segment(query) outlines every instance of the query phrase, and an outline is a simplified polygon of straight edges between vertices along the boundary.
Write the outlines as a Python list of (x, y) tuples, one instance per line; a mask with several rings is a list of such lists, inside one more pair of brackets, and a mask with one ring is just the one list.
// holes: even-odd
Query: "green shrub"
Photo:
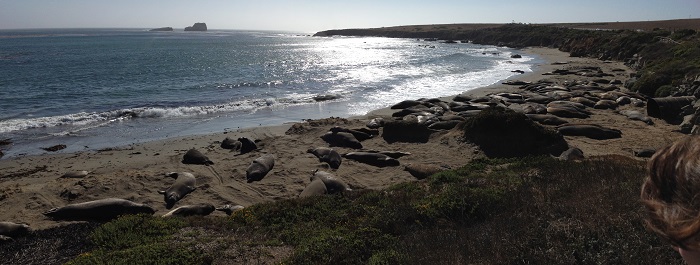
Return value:
[(94, 230), (90, 237), (92, 242), (101, 249), (108, 250), (120, 250), (147, 244), (161, 242), (186, 224), (181, 218), (160, 218), (142, 214), (137, 215), (126, 215), (105, 224)]

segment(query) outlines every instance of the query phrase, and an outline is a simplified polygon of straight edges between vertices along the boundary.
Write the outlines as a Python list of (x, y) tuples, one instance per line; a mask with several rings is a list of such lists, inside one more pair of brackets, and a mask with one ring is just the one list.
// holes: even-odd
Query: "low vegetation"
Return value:
[(645, 170), (643, 162), (622, 157), (599, 157), (580, 162), (565, 162), (544, 156), (520, 158), (475, 160), (461, 168), (436, 174), (424, 180), (399, 184), (385, 190), (362, 190), (335, 195), (286, 200), (254, 205), (225, 218), (210, 217), (164, 218), (140, 215), (122, 217), (95, 229), (90, 236), (94, 248), (74, 259), (70, 264), (198, 264), (265, 263), (306, 264), (454, 264), (465, 263), (488, 264), (681, 264), (680, 258), (669, 246), (644, 229), (638, 193)]

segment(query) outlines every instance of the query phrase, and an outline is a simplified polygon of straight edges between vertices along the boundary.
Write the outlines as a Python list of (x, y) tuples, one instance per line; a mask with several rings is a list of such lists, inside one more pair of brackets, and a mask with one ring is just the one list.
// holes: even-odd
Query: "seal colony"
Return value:
[[(683, 136), (675, 126), (661, 119), (647, 116), (643, 106), (648, 99), (624, 90), (615, 80), (626, 81), (632, 71), (617, 62), (603, 62), (592, 59), (571, 57), (554, 49), (536, 48), (523, 51), (537, 54), (550, 62), (567, 62), (562, 64), (543, 63), (535, 72), (518, 75), (508, 81), (450, 97), (431, 99), (416, 97), (389, 108), (373, 111), (365, 116), (346, 119), (333, 117), (278, 126), (251, 128), (199, 136), (191, 136), (146, 143), (102, 151), (20, 157), (0, 160), (0, 199), (0, 221), (24, 224), (35, 230), (57, 226), (72, 220), (110, 219), (120, 214), (139, 212), (176, 217), (190, 215), (225, 216), (255, 203), (311, 196), (330, 196), (334, 193), (366, 189), (382, 189), (401, 182), (419, 181), (443, 170), (458, 168), (475, 158), (485, 155), (475, 144), (464, 141), (461, 126), (484, 110), (495, 107), (520, 113), (540, 126), (559, 132), (572, 151), (553, 155), (568, 159), (605, 155), (622, 155), (644, 159), (648, 152), (639, 150), (655, 150)], [(196, 179), (180, 180), (162, 177), (168, 172), (186, 172)], [(168, 188), (178, 191), (172, 204), (168, 203)], [(626, 71), (611, 71), (620, 68)], [(166, 194), (157, 194), (164, 189)]]

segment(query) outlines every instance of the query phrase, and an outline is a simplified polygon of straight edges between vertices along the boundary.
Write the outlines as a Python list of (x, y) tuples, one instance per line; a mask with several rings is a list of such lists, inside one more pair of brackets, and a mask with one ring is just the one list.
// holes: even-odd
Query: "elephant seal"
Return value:
[(270, 154), (267, 154), (260, 157), (256, 158), (246, 170), (246, 178), (248, 183), (255, 181), (259, 181), (263, 179), (274, 166), (275, 160), (274, 156)]
[(429, 129), (438, 130), (450, 130), (457, 126), (462, 121), (458, 120), (452, 120), (448, 121), (442, 121), (436, 122), (428, 126)]
[(339, 153), (331, 148), (321, 147), (310, 149), (306, 151), (314, 155), (318, 158), (320, 162), (325, 162), (329, 164), (332, 169), (338, 169), (342, 162), (342, 158)]
[(342, 157), (349, 159), (374, 166), (380, 167), (393, 166), (399, 166), (401, 162), (384, 154), (368, 152), (351, 152), (344, 155)]
[(576, 147), (573, 147), (568, 149), (561, 154), (557, 157), (559, 160), (566, 161), (578, 160), (582, 160), (585, 158), (582, 150)]
[(5, 236), (11, 238), (12, 238), (24, 235), (29, 233), (31, 230), (30, 226), (26, 224), (3, 221), (4, 222), (0, 222), (0, 236)]
[(377, 129), (384, 126), (384, 119), (382, 118), (374, 118), (367, 123), (366, 126), (367, 127), (371, 129)]
[(397, 103), (391, 106), (390, 109), (405, 109), (411, 107), (412, 107), (423, 104), (423, 102), (422, 101), (412, 100), (404, 100), (404, 101)]
[(404, 156), (412, 155), (411, 154), (410, 152), (394, 151), (367, 151), (367, 152), (383, 154), (395, 159), (398, 159)]
[(240, 141), (236, 140), (226, 137), (222, 142), (220, 146), (221, 148), (235, 150), (240, 150), (242, 146), (242, 144)]
[(166, 174), (166, 176), (176, 178), (176, 180), (167, 190), (158, 191), (159, 194), (163, 194), (167, 209), (171, 209), (174, 205), (176, 203), (185, 196), (196, 189), (196, 179), (194, 175), (190, 173), (186, 172), (173, 172)]
[(81, 170), (79, 171), (73, 171), (67, 172), (60, 177), (62, 178), (81, 178), (85, 177), (90, 173), (89, 171)]
[(589, 107), (593, 107), (596, 105), (596, 101), (583, 97), (572, 97), (574, 98), (570, 98), (569, 101), (582, 104)]
[(404, 170), (406, 171), (414, 177), (420, 180), (420, 179), (424, 179), (432, 175), (440, 172), (446, 170), (445, 168), (432, 164), (409, 164), (405, 166)]
[(320, 137), (325, 141), (332, 147), (345, 147), (357, 149), (361, 149), (363, 147), (361, 143), (357, 140), (353, 134), (345, 132), (329, 132)]
[(343, 128), (338, 126), (334, 126), (329, 130), (334, 133), (343, 132), (344, 132), (352, 134), (358, 141), (363, 141), (368, 139), (372, 139), (373, 135), (360, 131), (351, 129)]
[(594, 106), (595, 109), (616, 109), (618, 106), (617, 102), (613, 100), (609, 100), (605, 99), (603, 100), (599, 100)]
[(317, 179), (322, 181), (326, 188), (328, 194), (332, 194), (347, 191), (353, 190), (345, 183), (337, 178), (332, 174), (328, 172), (317, 170), (315, 170), (310, 178), (312, 182)]
[(220, 207), (215, 208), (215, 210), (224, 212), (225, 213), (230, 216), (231, 215), (235, 212), (240, 210), (244, 209), (244, 206), (238, 205), (233, 205), (227, 204)]
[(207, 203), (201, 203), (199, 204), (191, 205), (187, 205), (181, 206), (163, 215), (162, 217), (180, 216), (182, 217), (198, 215), (199, 216), (205, 216), (211, 214), (215, 209), (214, 205)]
[(556, 116), (549, 114), (526, 114), (526, 116), (532, 120), (544, 125), (559, 125), (568, 123), (569, 122), (565, 120)]
[(81, 221), (108, 221), (116, 218), (121, 215), (142, 213), (153, 214), (155, 213), (155, 209), (147, 205), (133, 202), (128, 200), (116, 198), (106, 198), (108, 199), (103, 199), (67, 205), (62, 207), (54, 208), (43, 213), (46, 216), (54, 220)]
[(646, 115), (645, 115), (638, 111), (632, 110), (623, 110), (618, 112), (621, 114), (627, 116), (628, 119), (641, 121), (649, 125), (653, 125), (654, 123), (652, 119)]
[(241, 137), (237, 139), (239, 140), (237, 141), (241, 142), (240, 154), (244, 154), (255, 150), (258, 149), (256, 143), (248, 138), (244, 137)]
[(572, 136), (584, 136), (592, 139), (601, 140), (617, 138), (621, 138), (622, 134), (620, 130), (606, 128), (598, 125), (586, 124), (569, 124), (557, 127), (558, 132), (563, 135)]
[(214, 164), (208, 157), (204, 155), (199, 151), (193, 148), (189, 150), (188, 150), (183, 157), (182, 163), (187, 164), (193, 164), (210, 165)]
[(304, 189), (300, 194), (299, 197), (303, 198), (306, 197), (321, 195), (329, 193), (328, 192), (328, 191), (325, 184), (320, 178), (316, 178), (311, 181)]

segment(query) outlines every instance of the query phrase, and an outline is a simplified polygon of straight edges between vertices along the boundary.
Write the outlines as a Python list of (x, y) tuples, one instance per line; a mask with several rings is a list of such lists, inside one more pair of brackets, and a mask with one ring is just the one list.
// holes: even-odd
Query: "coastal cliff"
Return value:
[(506, 46), (515, 48), (534, 47), (544, 47), (555, 48), (568, 53), (573, 57), (589, 57), (604, 60), (622, 61), (637, 71), (633, 79), (624, 86), (649, 96), (688, 95), (700, 94), (700, 58), (700, 37), (697, 32), (700, 27), (700, 19), (648, 22), (627, 25), (628, 29), (615, 29), (621, 27), (613, 25), (608, 28), (590, 28), (606, 26), (601, 24), (592, 24), (587, 28), (580, 24), (560, 24), (538, 25), (514, 24), (466, 24), (407, 26), (383, 28), (330, 30), (318, 32), (313, 36), (376, 36), (398, 38), (421, 38), (448, 41), (459, 40), (476, 44)]
[(207, 27), (206, 23), (196, 23), (192, 26), (187, 27), (183, 30), (186, 31), (207, 31)]

